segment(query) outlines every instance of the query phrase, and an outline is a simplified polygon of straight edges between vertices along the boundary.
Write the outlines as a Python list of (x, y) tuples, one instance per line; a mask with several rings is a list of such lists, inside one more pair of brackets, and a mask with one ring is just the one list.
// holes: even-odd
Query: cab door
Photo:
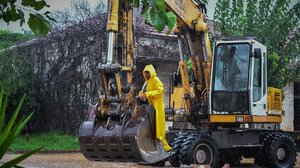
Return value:
[(251, 98), (250, 106), (252, 115), (266, 115), (267, 109), (267, 69), (266, 71), (267, 65), (267, 60), (266, 49), (263, 45), (255, 43), (254, 42), (252, 49), (253, 52), (251, 60), (252, 66), (252, 73), (250, 86)]

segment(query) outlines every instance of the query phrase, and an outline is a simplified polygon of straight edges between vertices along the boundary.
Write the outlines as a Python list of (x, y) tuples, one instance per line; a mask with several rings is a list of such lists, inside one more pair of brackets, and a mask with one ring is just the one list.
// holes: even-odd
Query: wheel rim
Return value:
[(203, 163), (204, 161), (205, 163), (206, 156), (205, 152), (202, 150), (198, 150), (196, 154), (196, 158), (197, 162)]
[(210, 164), (212, 162), (213, 154), (211, 149), (209, 145), (205, 144), (200, 144), (195, 148), (194, 155), (194, 160), (196, 164)]
[(277, 153), (277, 159), (282, 160), (285, 158), (285, 150), (282, 148), (278, 148)]
[(277, 160), (279, 164), (284, 165), (288, 163), (291, 158), (291, 150), (288, 144), (282, 143), (284, 144), (279, 145), (276, 152)]

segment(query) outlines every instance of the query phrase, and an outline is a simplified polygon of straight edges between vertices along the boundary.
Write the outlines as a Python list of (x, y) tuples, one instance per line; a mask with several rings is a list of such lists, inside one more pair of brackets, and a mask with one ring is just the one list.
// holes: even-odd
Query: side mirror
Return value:
[(256, 58), (261, 58), (262, 56), (261, 48), (255, 48), (254, 51), (253, 55), (255, 59)]

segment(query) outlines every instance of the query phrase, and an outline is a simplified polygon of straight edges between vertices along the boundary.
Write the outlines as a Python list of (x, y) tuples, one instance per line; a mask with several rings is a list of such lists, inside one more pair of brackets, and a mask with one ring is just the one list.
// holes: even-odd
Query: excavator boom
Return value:
[[(208, 30), (208, 26), (206, 22), (206, 9), (205, 4), (198, 0), (197, 1), (187, 0), (165, 0), (167, 6), (167, 10), (172, 11), (177, 17), (177, 26), (174, 32), (177, 34), (178, 40), (179, 49), (180, 57), (179, 68), (181, 76), (184, 101), (184, 107), (187, 114), (189, 114), (191, 110), (191, 106), (192, 102), (191, 98), (195, 96), (194, 101), (206, 103), (207, 101), (207, 94), (210, 86), (211, 68), (212, 53), (211, 48), (211, 44), (209, 39)], [(191, 62), (192, 73), (195, 79), (195, 84), (194, 91), (200, 93), (196, 95), (192, 93), (190, 83), (190, 79), (189, 75), (187, 71), (187, 64), (188, 58)], [(183, 44), (187, 44), (187, 48), (189, 55), (187, 58), (183, 56)]]

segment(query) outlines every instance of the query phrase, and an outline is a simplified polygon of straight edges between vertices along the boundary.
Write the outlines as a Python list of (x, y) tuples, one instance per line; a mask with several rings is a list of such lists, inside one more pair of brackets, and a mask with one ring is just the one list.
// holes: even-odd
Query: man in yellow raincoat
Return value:
[(143, 89), (139, 94), (141, 100), (146, 101), (144, 100), (148, 99), (149, 104), (153, 105), (156, 112), (155, 114), (156, 128), (156, 138), (160, 140), (162, 143), (166, 152), (171, 150), (171, 148), (165, 138), (166, 134), (165, 114), (164, 103), (164, 98), (163, 96), (164, 92), (164, 88), (163, 84), (157, 76), (156, 72), (153, 66), (150, 64), (145, 67), (143, 71), (143, 75), (145, 79), (146, 80), (144, 84)]

